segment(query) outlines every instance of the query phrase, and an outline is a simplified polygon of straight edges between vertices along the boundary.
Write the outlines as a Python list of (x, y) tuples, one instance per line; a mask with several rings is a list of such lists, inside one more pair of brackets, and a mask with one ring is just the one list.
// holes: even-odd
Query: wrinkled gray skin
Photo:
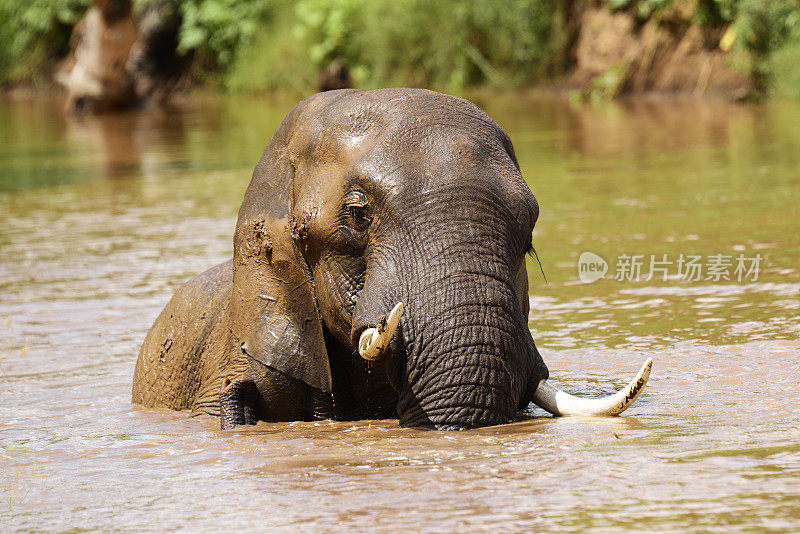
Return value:
[[(223, 428), (265, 420), (354, 419), (399, 417), (401, 425), (459, 429), (511, 422), (530, 401), (538, 382), (549, 375), (527, 327), (529, 307), (525, 257), (538, 214), (538, 204), (521, 176), (512, 146), (505, 132), (481, 110), (466, 100), (425, 90), (387, 89), (371, 91), (343, 90), (313, 95), (296, 106), (282, 122), (256, 167), (241, 208), (234, 238), (234, 258), (192, 279), (178, 291), (152, 327), (141, 350), (134, 377), (133, 401), (140, 404), (221, 414)], [(362, 359), (356, 349), (360, 333), (380, 320), (399, 301), (406, 306), (400, 325), (383, 357), (373, 364)]]

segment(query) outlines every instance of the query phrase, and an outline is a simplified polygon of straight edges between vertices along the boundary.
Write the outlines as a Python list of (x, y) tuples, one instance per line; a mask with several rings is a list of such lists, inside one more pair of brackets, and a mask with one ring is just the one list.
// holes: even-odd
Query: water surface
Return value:
[[(711, 102), (639, 101), (582, 108), (545, 97), (508, 97), (477, 100), (511, 134), (523, 172), (542, 206), (534, 242), (547, 282), (534, 258), (529, 259), (532, 309), (530, 325), (556, 384), (574, 393), (598, 396), (624, 384), (648, 356), (656, 361), (650, 385), (622, 418), (553, 418), (532, 407), (529, 421), (460, 433), (400, 429), (395, 421), (260, 424), (251, 429), (221, 432), (215, 419), (131, 406), (130, 384), (139, 344), (161, 308), (184, 280), (231, 255), (236, 211), (260, 151), (292, 103), (252, 99), (195, 101), (173, 110), (77, 120), (62, 117), (58, 102), (0, 102), (0, 518), (4, 531), (227, 530), (474, 531), (797, 531), (800, 527), (800, 237), (800, 104), (775, 102), (756, 106)], [(590, 251), (609, 264), (605, 277), (588, 284), (579, 280), (578, 258)], [(678, 261), (692, 256), (703, 269), (697, 280), (678, 276)], [(760, 258), (758, 273), (735, 273), (737, 257)], [(641, 256), (640, 273), (625, 270), (624, 257)], [(649, 280), (651, 256), (660, 268)]]

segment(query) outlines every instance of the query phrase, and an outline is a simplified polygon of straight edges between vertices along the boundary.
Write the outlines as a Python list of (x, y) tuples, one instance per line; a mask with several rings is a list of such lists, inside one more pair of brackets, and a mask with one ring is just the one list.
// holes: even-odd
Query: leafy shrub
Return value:
[(675, 3), (675, 0), (640, 0), (636, 1), (626, 0), (608, 0), (609, 7), (614, 11), (622, 10), (635, 6), (637, 16), (643, 19), (645, 19), (671, 6)]
[[(286, 3), (273, 10), (272, 16), (284, 22), (290, 21), (291, 32), (281, 32), (282, 40), (258, 36), (252, 45), (260, 52), (244, 52), (242, 56), (251, 61), (255, 56), (277, 58), (276, 48), (281, 48), (283, 57), (291, 57), (294, 68), (279, 60), (281, 67), (303, 72), (304, 84), (313, 81), (310, 71), (317, 72), (338, 57), (347, 64), (356, 84), (361, 87), (393, 85), (419, 85), (455, 91), (477, 84), (512, 87), (557, 73), (564, 54), (564, 41), (557, 38), (554, 29), (561, 3), (556, 0), (462, 0), (453, 2), (442, 0), (396, 0), (392, 2), (378, 2), (367, 0), (301, 0), (296, 2), (290, 15), (275, 13), (286, 9)], [(260, 84), (258, 80), (244, 81), (249, 68), (240, 62), (233, 75), (237, 89)], [(265, 76), (262, 85), (271, 88), (281, 84), (280, 72), (255, 69)]]
[(738, 41), (739, 50), (746, 55), (746, 60), (757, 87), (764, 92), (773, 83), (775, 75), (784, 79), (800, 78), (800, 63), (792, 60), (800, 59), (798, 51), (800, 47), (800, 0), (774, 0), (767, 2), (756, 0), (740, 0), (734, 26)]
[(0, 86), (27, 80), (36, 82), (51, 65), (54, 59), (66, 53), (73, 25), (77, 23), (91, 4), (91, 0), (0, 0)]
[(252, 39), (259, 26), (259, 22), (269, 6), (267, 0), (173, 0), (182, 19), (178, 37), (178, 53), (184, 55), (190, 52), (196, 52), (212, 57), (220, 67), (227, 67), (233, 60), (240, 45)]
[(631, 8), (635, 8), (635, 12), (639, 18), (644, 19), (659, 15), (672, 9), (692, 14), (695, 22), (702, 25), (712, 25), (731, 20), (735, 17), (738, 0), (607, 0), (609, 8), (615, 11)]

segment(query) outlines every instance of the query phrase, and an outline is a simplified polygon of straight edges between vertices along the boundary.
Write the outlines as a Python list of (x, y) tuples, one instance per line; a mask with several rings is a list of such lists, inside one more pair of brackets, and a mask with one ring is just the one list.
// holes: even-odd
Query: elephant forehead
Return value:
[(429, 192), (443, 187), (466, 186), (495, 191), (498, 196), (530, 196), (530, 191), (521, 176), (512, 157), (498, 138), (475, 134), (469, 130), (441, 127), (410, 135), (405, 130), (386, 136), (352, 163), (350, 173), (374, 182), (395, 188), (405, 185), (416, 192)]
[(290, 151), (296, 160), (323, 163), (355, 159), (382, 143), (384, 156), (401, 152), (407, 156), (412, 153), (448, 150), (451, 146), (477, 150), (489, 145), (502, 145), (505, 135), (496, 123), (472, 103), (460, 98), (425, 90), (403, 89), (385, 89), (362, 92), (358, 91), (333, 92), (310, 97), (302, 108), (292, 136)]
[(368, 181), (382, 189), (397, 191), (406, 185), (418, 191), (428, 191), (447, 184), (483, 185), (496, 191), (499, 196), (518, 202), (532, 195), (519, 174), (510, 141), (501, 128), (481, 110), (466, 100), (425, 90), (389, 89), (369, 91), (345, 91), (311, 97), (300, 113), (292, 133), (288, 152), (293, 165), (297, 170), (297, 190), (321, 192), (322, 184), (336, 177), (355, 177), (355, 181)]
[(345, 112), (341, 110), (308, 110), (316, 112), (306, 120), (301, 120), (296, 127), (289, 144), (290, 156), (295, 164), (332, 165), (350, 163), (372, 148), (386, 134), (388, 123), (386, 115), (374, 106), (358, 106)]

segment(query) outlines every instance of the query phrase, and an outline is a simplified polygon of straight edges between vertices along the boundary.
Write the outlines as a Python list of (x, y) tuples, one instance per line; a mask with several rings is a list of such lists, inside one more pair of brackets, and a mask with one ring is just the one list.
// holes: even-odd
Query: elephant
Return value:
[(467, 100), (422, 89), (344, 89), (311, 95), (293, 108), (278, 127), (255, 168), (237, 218), (233, 258), (193, 278), (176, 292), (147, 334), (135, 368), (132, 396), (133, 403), (219, 415), (223, 430), (260, 421), (398, 419), (401, 426), (456, 430), (514, 422), (531, 401), (555, 415), (586, 414), (615, 415), (626, 409), (642, 391), (653, 363), (649, 359), (634, 380), (616, 394), (598, 399), (576, 398), (549, 384), (549, 372), (528, 329), (529, 301), (525, 256), (532, 251), (532, 232), (539, 215), (539, 205), (523, 178), (509, 136), (487, 114)]

